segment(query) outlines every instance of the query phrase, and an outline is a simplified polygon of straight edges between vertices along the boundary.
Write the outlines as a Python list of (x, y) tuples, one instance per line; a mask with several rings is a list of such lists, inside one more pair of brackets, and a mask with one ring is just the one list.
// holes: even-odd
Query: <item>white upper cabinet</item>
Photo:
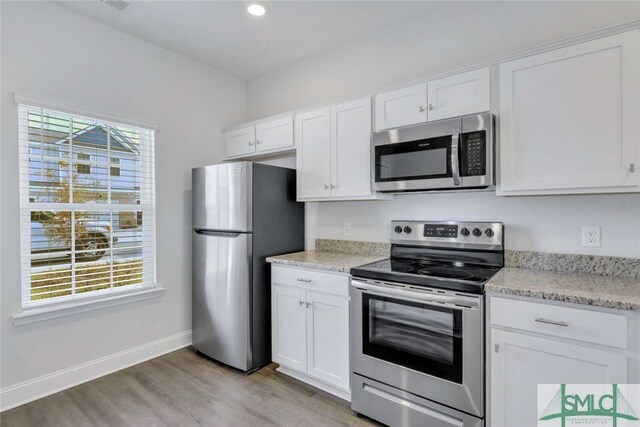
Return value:
[(249, 126), (234, 130), (229, 131), (225, 133), (225, 151), (226, 158), (238, 158), (256, 156), (294, 149), (293, 120), (292, 115), (257, 124), (256, 126)]
[(297, 199), (317, 199), (328, 198), (331, 194), (331, 148), (331, 112), (329, 108), (323, 109), (301, 114), (295, 117), (295, 138), (297, 146)]
[(640, 29), (627, 32), (504, 63), (500, 67), (500, 165), (498, 187), (498, 194), (543, 194), (640, 191), (640, 164)]
[(290, 149), (294, 146), (293, 123), (293, 117), (289, 116), (281, 119), (274, 120), (256, 125), (256, 150), (258, 153), (263, 152), (271, 152), (283, 149)]
[(366, 197), (372, 195), (371, 182), (371, 97), (338, 105), (331, 108), (331, 149), (333, 154), (331, 158), (331, 188), (333, 197)]
[(295, 132), (297, 163), (298, 201), (320, 200), (350, 200), (389, 199), (393, 196), (373, 192), (371, 188), (371, 97), (349, 102), (302, 114), (295, 117)]
[(251, 154), (255, 152), (255, 128), (252, 126), (225, 133), (225, 153), (227, 158), (241, 156)]
[(423, 83), (375, 95), (375, 131), (421, 123), (427, 121), (427, 83)]
[(443, 119), (488, 111), (490, 110), (490, 68), (484, 68), (428, 82), (427, 86), (428, 100), (428, 121), (438, 120)]

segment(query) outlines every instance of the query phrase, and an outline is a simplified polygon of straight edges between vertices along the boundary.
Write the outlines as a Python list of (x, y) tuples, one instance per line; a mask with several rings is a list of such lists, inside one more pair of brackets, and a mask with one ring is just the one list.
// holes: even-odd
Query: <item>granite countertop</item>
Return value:
[(265, 260), (273, 264), (278, 264), (329, 271), (349, 273), (351, 268), (388, 258), (388, 256), (355, 254), (338, 252), (320, 251), (313, 250), (269, 257)]
[(624, 310), (640, 310), (640, 279), (624, 277), (613, 277), (597, 275), (546, 271), (521, 268), (507, 268), (500, 270), (485, 286), (485, 291), (514, 295), (538, 298)]

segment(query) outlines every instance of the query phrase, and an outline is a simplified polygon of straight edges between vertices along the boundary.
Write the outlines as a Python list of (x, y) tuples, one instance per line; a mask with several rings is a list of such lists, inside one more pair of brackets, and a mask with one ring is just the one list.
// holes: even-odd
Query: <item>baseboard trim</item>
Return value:
[(0, 392), (0, 412), (5, 411), (92, 380), (171, 352), (187, 346), (191, 344), (191, 331), (189, 330), (104, 357), (30, 380), (4, 388)]
[(282, 366), (280, 366), (275, 370), (281, 373), (292, 377), (298, 380), (306, 383), (349, 402), (351, 402), (351, 395), (350, 391), (345, 391), (304, 374)]

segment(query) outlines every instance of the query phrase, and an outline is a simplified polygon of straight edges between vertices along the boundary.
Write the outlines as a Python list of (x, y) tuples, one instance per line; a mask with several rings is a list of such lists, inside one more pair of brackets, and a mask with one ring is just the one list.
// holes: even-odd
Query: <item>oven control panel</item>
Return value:
[(498, 222), (465, 222), (449, 221), (443, 222), (421, 221), (392, 221), (391, 234), (391, 243), (397, 244), (423, 246), (468, 248), (472, 249), (497, 250), (503, 250), (503, 224)]
[(449, 238), (456, 238), (458, 235), (458, 224), (424, 224), (423, 233), (423, 237)]

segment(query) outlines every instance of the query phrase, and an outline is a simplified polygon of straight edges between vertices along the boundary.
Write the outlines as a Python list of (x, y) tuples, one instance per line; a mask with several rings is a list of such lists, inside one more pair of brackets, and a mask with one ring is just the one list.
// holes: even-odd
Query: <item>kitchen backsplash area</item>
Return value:
[[(573, 254), (564, 254), (528, 251), (506, 250), (505, 255), (505, 267), (522, 268), (550, 271), (618, 277), (640, 278), (640, 259), (632, 258)], [(315, 246), (317, 251), (367, 255), (376, 256), (389, 256), (390, 244), (377, 242), (357, 241), (334, 239), (316, 239)]]

